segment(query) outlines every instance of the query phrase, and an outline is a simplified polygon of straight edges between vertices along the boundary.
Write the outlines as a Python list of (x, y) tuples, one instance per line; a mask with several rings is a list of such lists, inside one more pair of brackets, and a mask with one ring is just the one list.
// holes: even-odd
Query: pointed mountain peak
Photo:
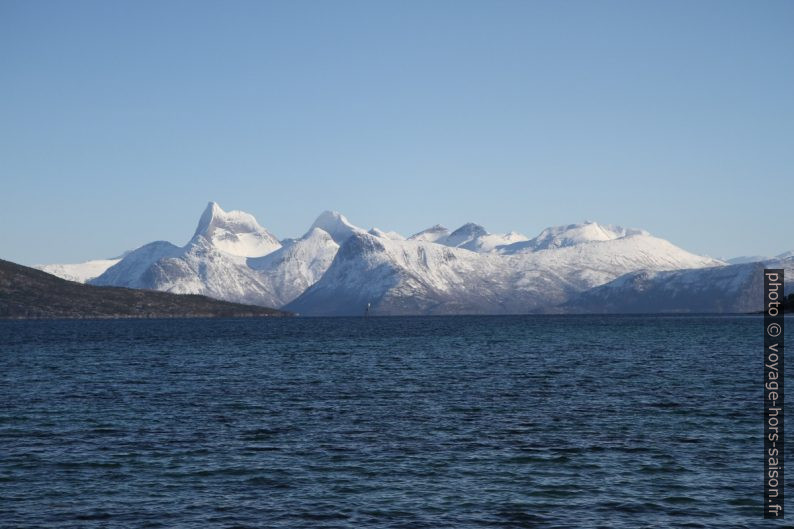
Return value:
[(488, 235), (488, 232), (481, 226), (472, 222), (464, 224), (449, 235), (442, 241), (438, 241), (448, 246), (457, 247), (471, 246), (476, 239)]
[(194, 236), (198, 235), (207, 234), (212, 228), (213, 221), (218, 217), (222, 216), (225, 212), (221, 208), (216, 202), (210, 201), (207, 205), (200, 218), (195, 232)]
[(470, 222), (463, 225), (454, 231), (450, 236), (451, 237), (464, 234), (472, 236), (480, 236), (489, 234), (488, 233), (483, 226)]
[(326, 231), (339, 245), (355, 233), (364, 233), (364, 230), (354, 225), (343, 215), (336, 211), (330, 211), (326, 210), (320, 214), (310, 228), (309, 232), (316, 228)]
[(445, 237), (449, 234), (449, 230), (445, 227), (437, 223), (436, 225), (414, 234), (409, 237), (408, 240), (412, 240), (433, 242), (437, 242)]
[(248, 257), (259, 257), (273, 251), (281, 246), (278, 240), (269, 232), (257, 223), (253, 215), (240, 211), (225, 211), (215, 202), (209, 202), (200, 219), (193, 238), (202, 237), (219, 249), (233, 255)]
[(344, 215), (337, 211), (333, 210), (325, 210), (319, 215), (315, 221), (315, 224), (325, 222), (338, 222), (349, 223), (348, 219)]

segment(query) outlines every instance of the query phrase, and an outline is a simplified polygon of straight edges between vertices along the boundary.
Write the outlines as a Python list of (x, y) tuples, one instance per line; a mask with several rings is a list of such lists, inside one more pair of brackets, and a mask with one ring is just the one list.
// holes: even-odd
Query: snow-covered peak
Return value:
[(579, 224), (573, 224), (546, 228), (536, 237), (529, 241), (517, 243), (502, 249), (509, 253), (520, 251), (534, 251), (568, 247), (589, 243), (610, 241), (636, 235), (651, 235), (643, 230), (611, 225), (605, 225), (590, 221), (586, 221)]
[(356, 233), (365, 233), (365, 231), (349, 222), (347, 218), (339, 212), (333, 211), (323, 211), (318, 217), (312, 225), (307, 233), (311, 232), (315, 227), (323, 230), (329, 234), (337, 244), (341, 244), (352, 235)]
[(448, 229), (440, 225), (436, 225), (411, 236), (408, 240), (437, 243), (452, 247), (457, 247), (480, 253), (487, 253), (504, 246), (528, 240), (526, 236), (516, 232), (512, 232), (505, 234), (490, 234), (483, 226), (473, 223), (467, 223), (450, 233)]
[(443, 244), (454, 247), (462, 247), (482, 236), (488, 235), (488, 232), (482, 226), (470, 222), (462, 226), (454, 231), (443, 240)]
[(232, 211), (226, 212), (215, 202), (209, 202), (206, 207), (199, 220), (194, 236), (199, 235), (210, 236), (213, 230), (218, 227), (239, 229), (241, 231), (255, 231), (262, 228), (258, 224), (253, 216), (247, 213), (239, 211)]
[(429, 228), (414, 234), (409, 237), (408, 240), (424, 241), (431, 242), (440, 242), (449, 235), (449, 230), (445, 227), (439, 224), (437, 224)]
[(405, 237), (399, 233), (394, 231), (384, 231), (376, 227), (372, 227), (368, 232), (369, 234), (374, 236), (391, 240), (405, 240)]
[(72, 264), (62, 264), (34, 265), (34, 267), (48, 273), (67, 280), (85, 283), (103, 274), (106, 270), (120, 261), (122, 257), (111, 259), (104, 259), (92, 260), (80, 263)]
[(258, 257), (266, 255), (279, 248), (281, 244), (276, 237), (259, 225), (253, 215), (240, 211), (224, 211), (216, 202), (209, 202), (200, 219), (194, 237), (203, 237), (220, 250), (233, 255), (245, 257)]
[(514, 231), (504, 234), (488, 234), (480, 236), (468, 243), (461, 246), (463, 248), (478, 252), (490, 252), (512, 244), (527, 241), (529, 237)]

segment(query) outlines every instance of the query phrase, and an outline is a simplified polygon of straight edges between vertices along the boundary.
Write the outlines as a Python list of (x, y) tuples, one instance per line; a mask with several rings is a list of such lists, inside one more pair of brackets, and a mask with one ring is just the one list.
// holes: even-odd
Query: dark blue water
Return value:
[(521, 317), (25, 322), (0, 322), (0, 526), (5, 527), (130, 527), (413, 528), (762, 527), (762, 435), (762, 350), (760, 318), (750, 317)]

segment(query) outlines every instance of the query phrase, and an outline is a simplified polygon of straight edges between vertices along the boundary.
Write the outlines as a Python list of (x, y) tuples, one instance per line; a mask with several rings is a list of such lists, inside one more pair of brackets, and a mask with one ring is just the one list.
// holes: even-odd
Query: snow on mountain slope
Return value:
[[(257, 224), (252, 216), (242, 212), (224, 212), (216, 203), (210, 203), (201, 217), (194, 236), (185, 246), (181, 247), (162, 241), (146, 245), (132, 252), (90, 283), (98, 285), (109, 285), (160, 290), (178, 293), (195, 293), (225, 300), (277, 307), (292, 300), (321, 277), (332, 261), (339, 246), (327, 231), (315, 226), (302, 238), (285, 241), (283, 245)], [(327, 212), (320, 217), (316, 223), (334, 231), (339, 239), (345, 239), (345, 231), (350, 234), (364, 232), (349, 223), (342, 215)]]
[(413, 234), (407, 240), (431, 242), (442, 242), (449, 234), (449, 230), (443, 226), (438, 224), (420, 232)]
[(248, 260), (248, 266), (260, 273), (261, 278), (270, 288), (274, 295), (274, 306), (281, 306), (293, 300), (321, 277), (329, 267), (338, 250), (339, 246), (328, 233), (321, 229), (314, 227), (304, 237), (264, 257)]
[(366, 233), (364, 230), (350, 223), (346, 217), (340, 213), (335, 211), (324, 211), (315, 221), (310, 228), (307, 234), (315, 228), (320, 228), (329, 234), (337, 244), (342, 244), (348, 238), (354, 234), (362, 233)]
[(258, 257), (266, 255), (281, 247), (281, 243), (269, 232), (258, 224), (255, 218), (250, 214), (239, 211), (224, 211), (216, 202), (210, 202), (200, 218), (194, 237), (203, 236), (220, 250), (233, 255), (248, 257)]
[(92, 260), (80, 263), (70, 264), (60, 264), (34, 265), (33, 267), (61, 278), (82, 283), (99, 276), (112, 266), (119, 262), (121, 258), (107, 259)]
[(528, 241), (519, 242), (500, 249), (504, 253), (516, 253), (551, 249), (568, 247), (588, 243), (609, 241), (633, 235), (650, 235), (645, 230), (629, 229), (618, 226), (602, 225), (595, 222), (587, 221), (583, 223), (546, 228), (536, 237)]
[(408, 240), (432, 242), (452, 247), (464, 248), (471, 251), (484, 253), (493, 251), (498, 248), (522, 241), (526, 241), (528, 237), (516, 232), (512, 232), (505, 234), (490, 234), (480, 225), (473, 223), (467, 223), (450, 233), (448, 229), (440, 225), (436, 225), (411, 236)]
[(119, 262), (109, 268), (102, 274), (88, 282), (92, 284), (104, 286), (119, 286), (133, 288), (155, 288), (144, 286), (138, 286), (143, 284), (142, 277), (148, 271), (151, 266), (161, 259), (179, 256), (183, 249), (166, 241), (156, 241), (147, 244), (126, 254)]
[[(210, 202), (200, 218), (194, 237), (202, 236), (219, 249), (231, 255), (254, 257), (266, 255), (281, 247), (281, 243), (265, 229), (260, 226), (252, 215), (238, 211), (224, 211), (216, 202)], [(86, 282), (98, 278), (124, 258), (125, 266), (117, 269), (98, 284), (116, 284), (120, 286), (131, 286), (138, 283), (138, 277), (154, 262), (161, 258), (174, 256), (174, 252), (177, 247), (164, 241), (159, 241), (144, 246), (134, 251), (135, 255), (126, 260), (127, 255), (114, 259), (94, 260), (76, 264), (36, 265), (39, 269), (65, 279), (81, 282)]]
[(539, 305), (541, 297), (529, 289), (514, 289), (511, 271), (504, 258), (497, 255), (486, 255), (423, 241), (396, 241), (374, 237), (368, 234), (356, 234), (342, 245), (333, 262), (322, 278), (288, 306), (290, 310), (309, 315), (361, 315), (369, 304), (372, 315), (524, 312)]
[(689, 253), (667, 242), (640, 231), (622, 237), (516, 254), (478, 253), (420, 240), (394, 241), (366, 235), (356, 235), (343, 244), (325, 275), (286, 308), (303, 314), (326, 315), (360, 314), (369, 302), (373, 314), (509, 313), (522, 313), (542, 310), (562, 302), (572, 295), (613, 280), (626, 273), (647, 269), (656, 271), (722, 265), (719, 261)]
[(582, 243), (529, 252), (512, 253), (524, 269), (531, 268), (552, 269), (579, 291), (606, 283), (624, 274), (639, 270), (671, 270), (720, 266), (725, 264), (720, 261), (688, 252), (663, 239), (654, 237), (643, 231), (637, 230), (632, 234), (608, 240)]
[[(479, 225), (469, 223), (451, 233), (438, 225), (403, 240), (400, 235), (373, 228), (369, 233), (351, 224), (342, 214), (328, 211), (320, 215), (303, 238), (278, 241), (245, 212), (226, 212), (212, 202), (203, 213), (193, 238), (182, 248), (161, 240), (134, 250), (89, 283), (202, 294), (225, 300), (288, 308), (305, 314), (361, 314), (369, 303), (373, 314), (522, 313), (547, 311), (584, 292), (641, 270), (664, 279), (678, 276), (659, 274), (666, 271), (725, 266), (721, 261), (695, 255), (640, 230), (586, 223), (546, 229), (531, 242), (518, 233), (489, 234)], [(721, 275), (706, 276), (716, 281)]]
[(183, 249), (180, 255), (159, 260), (143, 275), (144, 287), (176, 293), (193, 293), (230, 301), (269, 306), (277, 305), (277, 297), (268, 284), (260, 278), (258, 273), (247, 266), (247, 258), (226, 253), (222, 251), (203, 237), (196, 237)]
[(383, 231), (378, 228), (374, 227), (368, 231), (369, 234), (377, 237), (389, 239), (394, 240), (405, 240), (405, 237), (399, 233), (394, 231)]
[(462, 248), (477, 252), (489, 252), (501, 249), (503, 247), (516, 243), (528, 240), (525, 235), (515, 232), (510, 232), (506, 234), (489, 234), (481, 235), (459, 246)]
[(512, 232), (505, 234), (490, 234), (480, 225), (473, 223), (467, 223), (451, 233), (443, 226), (437, 225), (410, 236), (408, 240), (428, 242), (432, 242), (452, 247), (464, 248), (476, 252), (489, 252), (503, 246), (527, 240), (526, 236), (516, 232)]
[[(640, 271), (627, 274), (613, 281), (575, 296), (559, 308), (566, 312), (597, 313), (646, 313), (650, 312), (741, 313), (760, 311), (763, 307), (763, 268), (784, 268), (786, 277), (794, 277), (794, 258), (771, 261), (767, 264), (756, 262), (698, 269), (667, 271)], [(792, 282), (786, 282), (785, 294), (792, 292)]]
[(268, 282), (263, 280), (258, 272), (248, 267), (246, 254), (261, 255), (281, 246), (275, 238), (257, 224), (253, 216), (242, 212), (224, 212), (217, 204), (210, 202), (201, 217), (194, 236), (184, 247), (178, 247), (166, 241), (150, 243), (129, 253), (119, 262), (91, 281), (90, 284), (159, 290), (177, 293), (201, 294), (224, 300), (270, 306), (276, 304), (277, 298)]
[(188, 244), (181, 248), (164, 241), (149, 244), (132, 252), (120, 262), (89, 283), (96, 285), (119, 286), (157, 290), (182, 294), (200, 294), (223, 300), (270, 306), (274, 306), (276, 297), (266, 282), (261, 280), (257, 272), (247, 266), (246, 258), (224, 252), (203, 236), (195, 236)]
[(437, 240), (436, 242), (452, 247), (465, 247), (466, 245), (470, 245), (479, 238), (488, 234), (488, 232), (480, 225), (473, 223), (467, 223), (457, 229), (447, 236), (442, 239)]

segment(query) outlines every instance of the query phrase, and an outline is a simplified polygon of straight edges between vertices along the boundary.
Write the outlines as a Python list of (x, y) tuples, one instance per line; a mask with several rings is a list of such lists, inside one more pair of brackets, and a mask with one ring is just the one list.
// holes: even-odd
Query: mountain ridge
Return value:
[[(724, 261), (693, 254), (640, 229), (602, 224), (592, 221), (546, 228), (531, 239), (520, 233), (491, 234), (480, 224), (466, 223), (452, 231), (438, 224), (407, 237), (376, 228), (359, 228), (338, 211), (323, 211), (301, 238), (279, 240), (246, 212), (223, 210), (216, 202), (210, 202), (202, 213), (193, 237), (182, 247), (160, 240), (133, 250), (87, 281), (91, 284), (199, 294), (229, 301), (288, 308), (308, 315), (359, 314), (369, 305), (372, 314), (512, 313), (554, 311), (585, 292), (613, 282), (624, 275), (646, 271), (650, 273), (729, 266)], [(82, 271), (78, 265), (47, 265), (51, 270)], [(105, 263), (93, 265), (97, 271)]]

